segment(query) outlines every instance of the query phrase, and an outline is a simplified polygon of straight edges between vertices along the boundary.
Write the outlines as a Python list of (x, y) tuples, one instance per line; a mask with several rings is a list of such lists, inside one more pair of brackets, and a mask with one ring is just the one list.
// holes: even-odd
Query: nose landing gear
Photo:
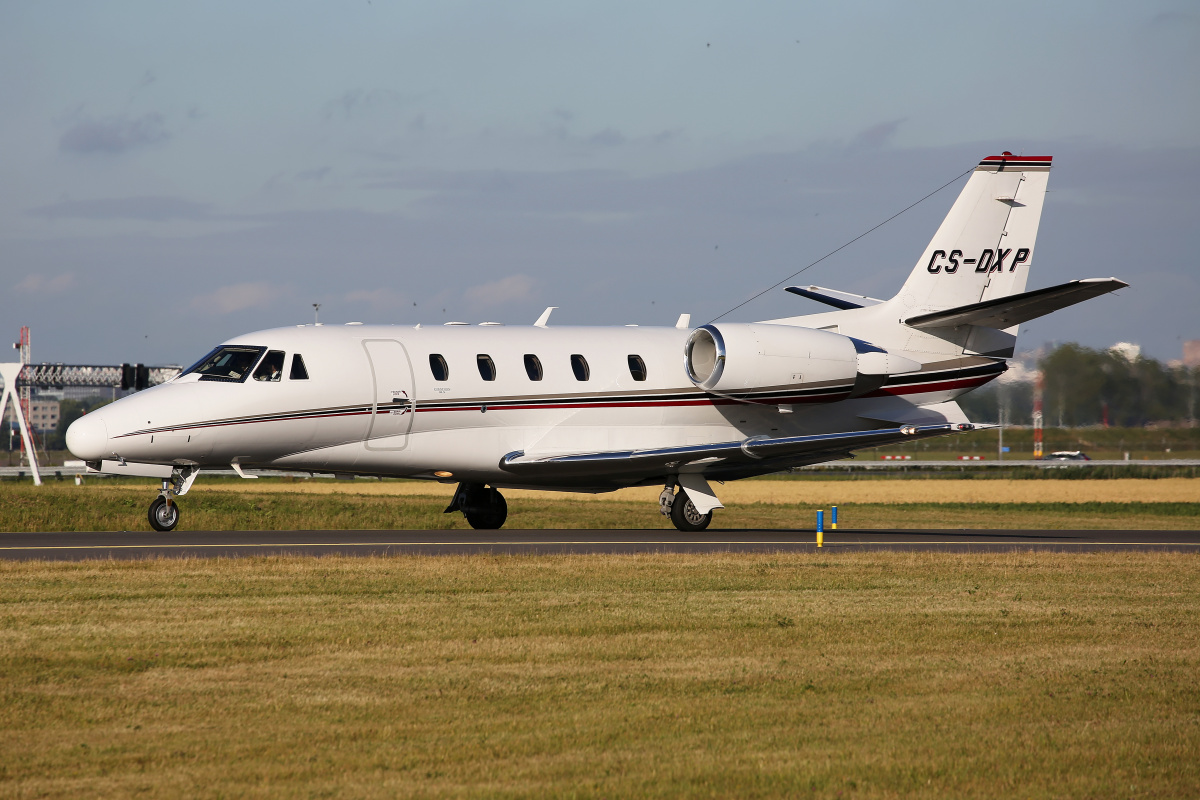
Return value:
[(479, 484), (460, 483), (451, 502), (444, 513), (451, 513), (455, 511), (462, 511), (468, 522), (474, 529), (491, 530), (499, 529), (507, 519), (507, 504), (500, 492), (494, 488)]
[(159, 496), (151, 503), (148, 512), (148, 522), (155, 531), (165, 532), (175, 530), (180, 518), (180, 510), (174, 499), (187, 493), (199, 472), (196, 467), (183, 467), (173, 471), (171, 478), (163, 480)]

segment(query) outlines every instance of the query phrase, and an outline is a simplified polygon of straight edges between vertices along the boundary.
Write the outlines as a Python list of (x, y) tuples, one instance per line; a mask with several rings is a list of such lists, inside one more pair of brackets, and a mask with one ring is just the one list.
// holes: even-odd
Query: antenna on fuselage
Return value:
[(319, 311), (321, 304), (317, 303), (313, 303), (312, 306), (314, 310), (314, 325), (319, 324)]

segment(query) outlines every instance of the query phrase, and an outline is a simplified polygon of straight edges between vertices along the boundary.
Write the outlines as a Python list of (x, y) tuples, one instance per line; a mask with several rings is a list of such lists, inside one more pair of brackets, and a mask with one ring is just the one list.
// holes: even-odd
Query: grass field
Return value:
[(1200, 559), (1169, 554), (823, 554), (812, 555), (258, 559), (64, 564), (0, 562), (0, 793), (4, 797), (516, 797), (1196, 797), (1200, 791)]
[[(1047, 481), (963, 480), (755, 480), (735, 482), (716, 487), (727, 507), (717, 512), (713, 528), (812, 529), (816, 510), (837, 504), (842, 528), (1200, 529), (1200, 479), (1170, 478), (1156, 480)], [(182, 500), (180, 530), (401, 529), (444, 529), (469, 527), (461, 514), (442, 514), (453, 488), (434, 483), (403, 481), (261, 480), (252, 482), (219, 479), (200, 483)], [(0, 531), (96, 530), (148, 530), (146, 508), (157, 493), (153, 483), (111, 480), (90, 482), (81, 487), (61, 482), (39, 487), (11, 482), (0, 484)], [(667, 529), (672, 525), (657, 512), (658, 488), (652, 486), (597, 496), (506, 490), (510, 511), (507, 528)]]

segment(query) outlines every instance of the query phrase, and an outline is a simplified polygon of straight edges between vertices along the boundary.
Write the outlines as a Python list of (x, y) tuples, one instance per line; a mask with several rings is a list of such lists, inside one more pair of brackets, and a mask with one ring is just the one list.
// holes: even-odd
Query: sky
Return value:
[[(0, 2), (0, 337), (31, 325), (34, 362), (188, 364), (219, 342), (253, 330), (312, 321), (315, 302), (322, 322), (532, 322), (551, 304), (554, 324), (673, 324), (680, 312), (704, 323), (824, 256), (949, 181), (947, 188), (791, 281), (887, 298), (898, 290), (966, 180), (952, 181), (983, 157), (1005, 151), (1055, 157), (1029, 289), (1086, 277), (1122, 277), (1131, 288), (1037, 320), (1022, 329), (1019, 350), (1067, 340), (1098, 348), (1129, 340), (1163, 361), (1180, 357), (1181, 340), (1200, 338), (1200, 256), (1191, 236), (1200, 213), (1200, 10), (1190, 2), (1070, 2), (985, 4), (951, 3), (467, 2), (113, 2), (49, 2)], [(824, 310), (779, 288), (726, 318), (750, 321)]]

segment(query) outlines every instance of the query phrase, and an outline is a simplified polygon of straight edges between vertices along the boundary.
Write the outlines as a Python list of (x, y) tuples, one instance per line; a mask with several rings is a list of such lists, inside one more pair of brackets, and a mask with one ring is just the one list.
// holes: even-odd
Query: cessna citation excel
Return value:
[(659, 508), (682, 531), (704, 530), (721, 504), (711, 484), (847, 457), (857, 449), (972, 430), (954, 399), (1004, 373), (1020, 323), (1128, 285), (1114, 278), (1079, 280), (1048, 288), (1025, 291), (1052, 158), (1004, 154), (982, 160), (899, 292), (887, 301), (816, 287), (788, 287), (788, 291), (833, 307), (829, 312), (753, 323), (718, 323), (689, 327), (687, 314), (673, 327), (562, 327), (549, 325), (550, 308), (530, 327), (483, 325), (302, 325), (254, 332), (221, 344), (171, 381), (128, 397), (78, 419), (67, 431), (68, 448), (97, 472), (159, 478), (163, 488), (149, 508), (149, 522), (156, 530), (172, 530), (181, 518), (177, 502), (205, 468), (263, 468), (419, 479), (458, 484), (447, 512), (461, 511), (475, 529), (499, 529), (508, 513), (501, 489), (520, 488), (597, 493), (630, 486), (663, 485)]

